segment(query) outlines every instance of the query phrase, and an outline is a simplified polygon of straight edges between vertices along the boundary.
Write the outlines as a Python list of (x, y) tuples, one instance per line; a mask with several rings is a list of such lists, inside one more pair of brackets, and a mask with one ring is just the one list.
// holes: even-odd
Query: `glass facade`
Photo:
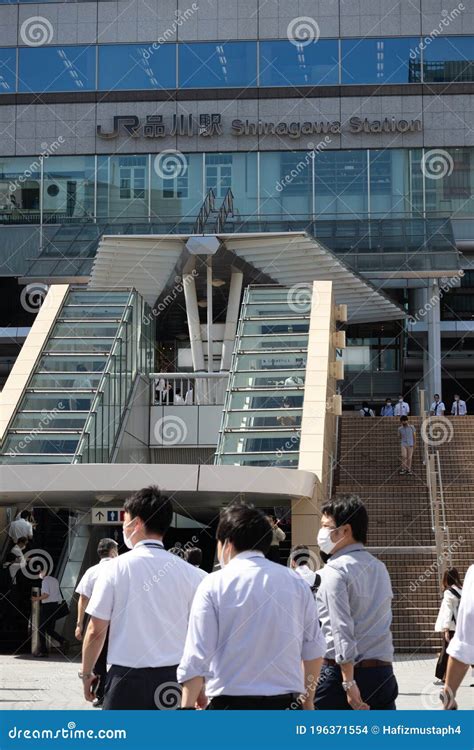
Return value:
[(429, 156), (430, 149), (368, 149), (328, 151), (227, 152), (182, 154), (182, 168), (173, 176), (167, 177), (161, 166), (161, 154), (131, 154), (88, 156), (52, 156), (41, 161), (40, 157), (22, 158), (0, 157), (0, 224), (40, 223), (68, 223), (92, 218), (130, 221), (176, 220), (183, 218), (195, 218), (209, 189), (213, 189), (219, 206), (229, 188), (233, 191), (236, 216), (260, 216), (286, 220), (300, 217), (362, 219), (366, 218), (441, 217), (472, 217), (474, 213), (474, 148), (445, 149), (450, 167), (444, 177), (433, 179), (422, 166)]
[(432, 39), (429, 44), (417, 37), (346, 39), (321, 39), (310, 44), (296, 44), (288, 40), (236, 41), (124, 44), (19, 47), (17, 65), (15, 47), (0, 48), (0, 93), (23, 92), (57, 92), (101, 90), (126, 90), (211, 88), (356, 84), (396, 84), (426, 82), (474, 82), (474, 36), (444, 36)]

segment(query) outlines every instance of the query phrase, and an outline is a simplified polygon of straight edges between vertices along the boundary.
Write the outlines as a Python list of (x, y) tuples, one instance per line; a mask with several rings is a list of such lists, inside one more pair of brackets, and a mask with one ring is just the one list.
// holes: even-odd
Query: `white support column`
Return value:
[(194, 372), (204, 371), (204, 357), (202, 341), (200, 329), (199, 313), (196, 290), (195, 279), (192, 274), (185, 274), (183, 277), (183, 283), (187, 317)]
[(230, 371), (232, 353), (236, 332), (239, 315), (241, 294), (243, 282), (243, 273), (238, 271), (233, 270), (231, 276), (226, 317), (224, 336), (220, 369), (222, 371)]
[(207, 258), (207, 337), (208, 369), (209, 374), (213, 372), (213, 297), (212, 274), (212, 255), (208, 255)]
[(441, 342), (440, 319), (440, 299), (438, 282), (434, 279), (430, 284), (428, 290), (428, 301), (429, 308), (427, 326), (428, 324), (428, 355), (429, 381), (431, 388), (428, 394), (429, 403), (431, 404), (434, 393), (442, 394), (441, 359)]

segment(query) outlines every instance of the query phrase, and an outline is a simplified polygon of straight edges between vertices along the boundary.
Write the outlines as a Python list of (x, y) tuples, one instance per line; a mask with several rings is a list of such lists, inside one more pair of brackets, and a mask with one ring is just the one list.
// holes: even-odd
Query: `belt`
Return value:
[[(392, 663), (387, 661), (383, 661), (378, 659), (366, 659), (354, 664), (354, 668), (363, 668), (386, 667), (391, 667)], [(341, 666), (333, 659), (326, 659), (326, 657), (323, 661), (323, 666)]]

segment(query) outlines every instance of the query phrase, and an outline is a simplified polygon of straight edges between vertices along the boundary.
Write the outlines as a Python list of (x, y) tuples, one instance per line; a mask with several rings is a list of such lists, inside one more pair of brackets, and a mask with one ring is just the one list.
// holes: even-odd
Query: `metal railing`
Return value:
[(229, 374), (225, 373), (177, 373), (150, 373), (152, 392), (150, 401), (152, 405), (159, 406), (223, 405)]
[(429, 415), (425, 408), (425, 391), (420, 388), (419, 393), (420, 412), (422, 420), (421, 437), (423, 448), (423, 461), (426, 471), (426, 482), (429, 494), (431, 525), (435, 540), (435, 544), (438, 575), (440, 582), (447, 567), (452, 565), (452, 555), (450, 543), (449, 527), (447, 523), (445, 503), (439, 451), (432, 446), (423, 438), (423, 434), (426, 430), (423, 425), (429, 424), (429, 420), (437, 419)]
[(193, 229), (193, 234), (202, 234), (204, 230), (207, 220), (211, 212), (215, 210), (215, 194), (214, 189), (210, 188), (207, 193), (204, 200), (197, 217)]
[(229, 215), (234, 215), (234, 197), (231, 189), (229, 188), (227, 191), (222, 204), (219, 210), (217, 218), (215, 230), (217, 234), (223, 233), (225, 226), (226, 222)]

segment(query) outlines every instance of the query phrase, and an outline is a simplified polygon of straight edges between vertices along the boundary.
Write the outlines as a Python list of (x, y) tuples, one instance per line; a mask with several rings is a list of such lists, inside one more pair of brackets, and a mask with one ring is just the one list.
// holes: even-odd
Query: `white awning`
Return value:
[[(309, 234), (301, 232), (222, 234), (217, 237), (228, 250), (281, 285), (290, 286), (307, 283), (317, 280), (332, 280), (334, 287), (335, 302), (348, 305), (348, 319), (350, 323), (375, 322), (405, 318), (405, 311), (382, 291), (346, 266), (342, 260)], [(128, 286), (136, 288), (152, 307), (169, 281), (173, 284), (172, 273), (191, 235), (121, 235), (103, 237), (96, 253), (89, 288), (112, 288)]]

